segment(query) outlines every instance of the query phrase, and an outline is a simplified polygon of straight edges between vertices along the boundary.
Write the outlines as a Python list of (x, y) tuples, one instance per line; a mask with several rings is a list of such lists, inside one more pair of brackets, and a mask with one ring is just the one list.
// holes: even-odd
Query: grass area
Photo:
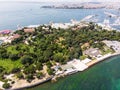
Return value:
[(13, 54), (17, 54), (18, 52), (19, 51), (15, 50), (15, 46), (11, 46), (7, 48), (8, 52), (11, 52)]
[(80, 60), (83, 60), (87, 58), (87, 56), (85, 55), (81, 56), (80, 55)]
[(6, 60), (0, 60), (0, 66), (2, 66), (7, 70), (5, 71), (9, 72), (14, 68), (18, 67), (22, 67), (22, 65), (20, 61), (21, 60), (13, 61), (12, 61), (8, 59)]
[(102, 51), (104, 50), (101, 50), (103, 56), (104, 55), (109, 53), (113, 53), (113, 50), (106, 46), (103, 48), (106, 50)]

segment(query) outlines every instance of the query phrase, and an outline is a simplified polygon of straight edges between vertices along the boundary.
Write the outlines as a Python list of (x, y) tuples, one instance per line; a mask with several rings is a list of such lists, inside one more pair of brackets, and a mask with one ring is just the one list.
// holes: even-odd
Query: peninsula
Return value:
[(112, 2), (106, 2), (108, 3), (104, 2), (105, 3), (101, 2), (91, 2), (77, 3), (72, 3), (74, 2), (67, 4), (69, 3), (63, 3), (57, 4), (53, 5), (55, 4), (50, 5), (42, 6), (42, 8), (49, 8), (53, 9), (51, 8), (56, 9), (101, 9), (105, 8), (110, 9), (119, 9), (120, 8), (119, 3), (120, 5), (120, 2), (110, 3)]
[(53, 23), (42, 25), (31, 25), (12, 32), (8, 30), (2, 31), (0, 33), (0, 40), (2, 40), (2, 44), (0, 46), (0, 89), (21, 89), (33, 86), (51, 80), (55, 80), (59, 77), (75, 73), (79, 71), (83, 71), (92, 65), (105, 59), (106, 58), (116, 55), (120, 54), (120, 32), (119, 32), (115, 30), (109, 30), (105, 29), (97, 24), (90, 22), (83, 22), (75, 21), (71, 23), (60, 23), (62, 24), (57, 23)]

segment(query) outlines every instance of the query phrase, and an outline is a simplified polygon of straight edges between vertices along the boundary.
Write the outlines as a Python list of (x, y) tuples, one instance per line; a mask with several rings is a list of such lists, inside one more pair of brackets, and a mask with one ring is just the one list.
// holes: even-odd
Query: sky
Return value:
[(120, 0), (0, 0), (1, 1), (10, 1), (8, 2), (13, 1), (27, 1), (25, 2), (31, 1), (36, 2), (34, 1), (39, 2), (120, 2)]

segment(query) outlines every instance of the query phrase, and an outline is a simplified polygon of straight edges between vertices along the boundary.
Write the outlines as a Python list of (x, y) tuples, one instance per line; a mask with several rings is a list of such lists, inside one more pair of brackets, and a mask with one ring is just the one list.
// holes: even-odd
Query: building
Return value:
[(67, 29), (70, 27), (74, 26), (75, 25), (71, 23), (54, 23), (50, 26), (53, 28), (60, 29), (58, 28)]
[(74, 67), (75, 68), (79, 71), (82, 71), (88, 68), (88, 66), (83, 63), (79, 60), (77, 59), (73, 59), (75, 60), (71, 61), (71, 63)]
[(97, 58), (101, 56), (101, 53), (99, 49), (97, 48), (90, 48), (88, 49), (83, 52), (84, 54), (89, 56), (93, 58)]
[(70, 74), (75, 73), (79, 71), (82, 71), (88, 68), (88, 66), (83, 63), (79, 60), (77, 59), (75, 59), (69, 62), (67, 62), (67, 64), (61, 66), (61, 67), (65, 74)]
[(28, 29), (24, 29), (24, 32), (28, 33), (32, 33), (36, 31), (35, 30), (34, 28), (26, 28)]
[(11, 40), (14, 40), (21, 37), (20, 36), (19, 34), (14, 34), (11, 38)]
[(10, 34), (11, 32), (11, 30), (2, 30), (1, 32), (0, 30), (0, 34)]
[(81, 60), (82, 63), (86, 64), (92, 61), (90, 60), (92, 59), (85, 58), (87, 59)]
[(120, 53), (120, 42), (116, 41), (112, 41), (104, 40), (103, 42), (110, 48), (112, 48), (115, 52)]

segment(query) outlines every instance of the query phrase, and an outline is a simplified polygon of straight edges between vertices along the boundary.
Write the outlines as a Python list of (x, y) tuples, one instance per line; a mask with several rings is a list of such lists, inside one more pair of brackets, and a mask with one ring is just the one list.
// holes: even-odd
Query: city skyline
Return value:
[[(13, 1), (17, 2), (16, 1), (29, 2), (73, 2), (73, 0), (0, 0), (1, 1), (9, 2)], [(120, 2), (119, 0), (113, 0), (115, 1), (107, 0), (102, 0), (104, 1), (98, 0), (83, 0), (85, 1), (81, 0), (74, 0), (74, 2)]]

